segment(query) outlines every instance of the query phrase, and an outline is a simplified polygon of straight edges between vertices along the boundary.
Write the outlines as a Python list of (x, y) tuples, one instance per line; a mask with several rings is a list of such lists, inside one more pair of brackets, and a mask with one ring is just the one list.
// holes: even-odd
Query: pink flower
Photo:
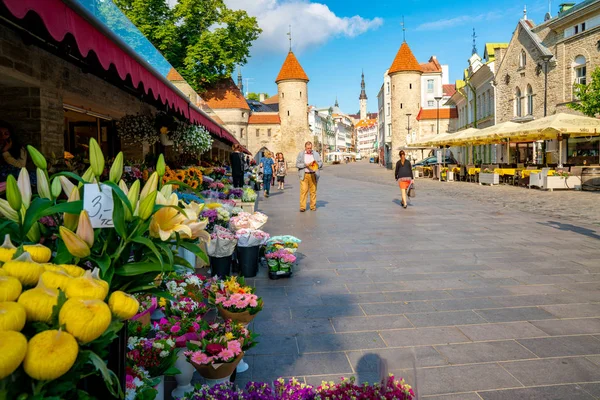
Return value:
[(212, 359), (205, 354), (201, 352), (196, 352), (192, 354), (190, 358), (192, 362), (201, 365), (209, 364), (211, 360)]
[(194, 332), (198, 331), (200, 329), (200, 325), (196, 322), (193, 322), (192, 327), (193, 325)]
[(179, 325), (176, 325), (172, 326), (170, 330), (172, 334), (173, 333), (178, 333), (181, 329)]
[(232, 351), (235, 355), (239, 355), (241, 352), (241, 346), (240, 342), (236, 340), (233, 340), (227, 343), (228, 350)]
[(226, 361), (234, 357), (235, 355), (233, 351), (228, 349), (223, 349), (218, 355), (219, 358), (225, 361)]

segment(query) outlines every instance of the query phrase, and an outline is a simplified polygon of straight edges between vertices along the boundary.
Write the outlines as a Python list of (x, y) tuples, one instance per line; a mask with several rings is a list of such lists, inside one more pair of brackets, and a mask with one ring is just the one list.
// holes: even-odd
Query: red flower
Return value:
[(220, 344), (216, 343), (212, 344), (207, 345), (206, 349), (207, 353), (208, 353), (212, 356), (219, 354), (225, 347)]

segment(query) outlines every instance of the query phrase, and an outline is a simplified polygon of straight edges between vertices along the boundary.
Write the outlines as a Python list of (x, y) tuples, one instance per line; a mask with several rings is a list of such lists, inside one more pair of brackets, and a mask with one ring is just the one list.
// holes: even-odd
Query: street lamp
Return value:
[[(411, 130), (410, 123), (410, 116), (413, 114), (408, 113), (404, 114), (407, 116), (407, 140), (409, 135), (410, 137), (410, 128)], [(405, 142), (405, 148), (406, 146), (407, 142), (406, 144)]]
[(444, 97), (440, 96), (437, 96), (433, 98), (436, 100), (437, 104), (437, 135), (439, 135), (439, 109), (440, 111), (439, 104), (440, 100)]
[(542, 60), (544, 64), (544, 72), (545, 76), (544, 89), (544, 117), (547, 116), (547, 97), (548, 75), (548, 65), (553, 56), (552, 54), (546, 54), (541, 56)]

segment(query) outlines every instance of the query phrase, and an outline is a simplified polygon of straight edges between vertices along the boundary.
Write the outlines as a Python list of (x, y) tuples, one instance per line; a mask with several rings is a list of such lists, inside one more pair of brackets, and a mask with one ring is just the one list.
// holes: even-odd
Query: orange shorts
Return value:
[(408, 189), (410, 185), (411, 182), (406, 180), (398, 180), (400, 189)]

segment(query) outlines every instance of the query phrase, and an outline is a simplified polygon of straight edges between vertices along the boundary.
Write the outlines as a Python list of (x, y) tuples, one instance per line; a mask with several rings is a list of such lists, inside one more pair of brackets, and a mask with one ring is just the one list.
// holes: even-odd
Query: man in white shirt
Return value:
[(300, 212), (304, 212), (306, 209), (306, 204), (308, 195), (310, 192), (310, 209), (316, 212), (317, 194), (317, 184), (323, 164), (321, 157), (318, 152), (312, 150), (312, 142), (305, 142), (305, 150), (300, 152), (297, 157), (296, 164), (298, 171), (300, 182)]

